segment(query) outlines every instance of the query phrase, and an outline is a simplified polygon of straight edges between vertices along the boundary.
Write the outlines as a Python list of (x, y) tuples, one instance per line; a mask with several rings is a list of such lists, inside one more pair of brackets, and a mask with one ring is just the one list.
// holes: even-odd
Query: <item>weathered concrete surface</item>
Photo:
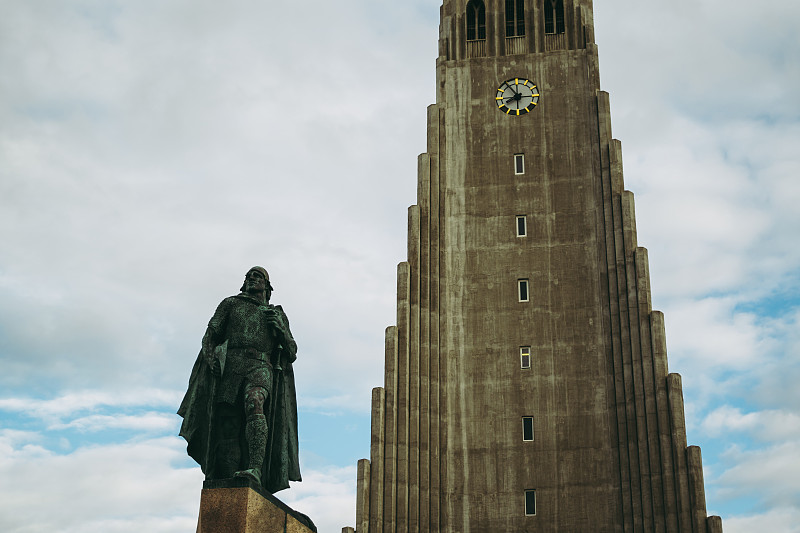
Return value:
[[(541, 2), (525, 2), (527, 33), (511, 42), (504, 37), (504, 2), (486, 2), (487, 40), (479, 46), (465, 41), (464, 1), (444, 0), (437, 67), (437, 103), (428, 109), (428, 149), (418, 160), (418, 202), (408, 210), (408, 259), (397, 267), (397, 325), (387, 329), (385, 384), (373, 394), (371, 463), (359, 465), (359, 499), (357, 533), (424, 532), (628, 531), (705, 533), (704, 528), (721, 527), (719, 520), (707, 520), (699, 452), (687, 448), (680, 376), (668, 374), (663, 314), (651, 309), (648, 251), (638, 245), (633, 194), (624, 190), (621, 143), (612, 137), (608, 94), (601, 92), (590, 0), (565, 0), (565, 34), (543, 35)], [(494, 104), (498, 85), (516, 77), (528, 78), (540, 88), (539, 106), (525, 116), (506, 116)], [(534, 417), (534, 441), (523, 441), (521, 417)], [(524, 492), (536, 490), (536, 515), (524, 515)], [(520, 369), (519, 347), (531, 346), (531, 369)], [(529, 280), (530, 301), (519, 302), (516, 283)], [(525, 155), (525, 174), (516, 175), (513, 164), (515, 154)], [(516, 216), (527, 218), (527, 236), (516, 236)]]
[(251, 481), (241, 478), (206, 481), (201, 494), (201, 505), (196, 533), (309, 533), (316, 532), (316, 528), (308, 517), (292, 509)]

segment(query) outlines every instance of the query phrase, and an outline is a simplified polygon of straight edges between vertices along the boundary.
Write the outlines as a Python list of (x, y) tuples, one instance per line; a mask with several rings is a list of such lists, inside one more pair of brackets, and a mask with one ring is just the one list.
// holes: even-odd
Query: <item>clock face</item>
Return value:
[(520, 78), (514, 78), (504, 82), (498, 89), (496, 95), (496, 102), (500, 110), (505, 113), (511, 115), (521, 115), (530, 112), (538, 103), (540, 95), (539, 90), (535, 84), (528, 79)]

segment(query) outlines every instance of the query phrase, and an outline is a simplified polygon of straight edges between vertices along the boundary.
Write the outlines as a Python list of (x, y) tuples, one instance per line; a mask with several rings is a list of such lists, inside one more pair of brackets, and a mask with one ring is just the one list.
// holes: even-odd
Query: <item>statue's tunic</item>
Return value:
[(245, 296), (233, 296), (221, 301), (208, 326), (213, 331), (214, 345), (227, 341), (227, 359), (225, 368), (217, 393), (216, 401), (234, 404), (241, 398), (243, 388), (254, 387), (262, 387), (272, 398), (273, 364), (280, 366), (273, 358), (279, 355), (276, 351), (277, 345), (267, 320), (267, 312), (273, 309)]
[[(267, 416), (269, 436), (262, 479), (263, 486), (272, 494), (289, 486), (288, 480), (301, 481), (298, 454), (297, 414), (296, 395), (292, 364), (296, 359), (296, 344), (290, 332), (288, 319), (280, 306), (264, 305), (243, 293), (226, 299), (221, 302), (209, 323), (215, 346), (228, 342), (226, 362), (222, 377), (213, 387), (214, 378), (202, 350), (195, 362), (189, 382), (189, 387), (177, 413), (184, 418), (180, 433), (187, 441), (187, 451), (201, 466), (204, 473), (209, 474), (210, 466), (205, 464), (211, 404), (227, 403), (241, 407), (244, 389), (254, 386), (262, 387), (269, 393), (265, 412)], [(279, 345), (267, 322), (267, 314), (274, 311), (287, 334), (285, 342)]]

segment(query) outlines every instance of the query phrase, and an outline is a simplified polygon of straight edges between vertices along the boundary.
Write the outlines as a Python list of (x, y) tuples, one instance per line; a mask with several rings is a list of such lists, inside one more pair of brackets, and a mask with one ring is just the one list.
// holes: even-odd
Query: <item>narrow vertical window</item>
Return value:
[(471, 0), (467, 5), (467, 40), (486, 40), (485, 6), (482, 0)]
[(516, 217), (516, 227), (517, 237), (523, 237), (527, 236), (527, 231), (526, 216), (522, 215)]
[(517, 37), (525, 35), (524, 12), (524, 0), (506, 0), (505, 4), (506, 14), (506, 37)]
[(523, 441), (533, 441), (534, 439), (533, 421), (533, 417), (522, 417), (523, 427)]
[(531, 348), (528, 346), (524, 347), (520, 347), (520, 360), (522, 369), (531, 369)]
[(515, 174), (518, 175), (524, 174), (525, 170), (524, 165), (524, 154), (514, 154), (514, 164)]
[(526, 279), (519, 279), (518, 282), (518, 293), (520, 302), (529, 302), (529, 281)]
[(545, 24), (545, 34), (560, 34), (565, 32), (563, 0), (545, 0), (544, 6)]
[(525, 490), (525, 516), (532, 516), (536, 514), (536, 501), (535, 490)]

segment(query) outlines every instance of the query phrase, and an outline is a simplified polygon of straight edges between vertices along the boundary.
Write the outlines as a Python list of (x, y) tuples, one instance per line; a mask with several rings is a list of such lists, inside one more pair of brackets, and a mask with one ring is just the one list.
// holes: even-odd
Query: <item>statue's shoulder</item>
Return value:
[(208, 325), (218, 331), (221, 331), (221, 328), (235, 305), (235, 297), (231, 296), (224, 299), (219, 303)]
[(261, 304), (258, 301), (251, 297), (245, 294), (240, 293), (227, 298), (222, 302), (230, 301), (229, 305), (240, 305), (244, 303), (257, 306)]
[(224, 309), (229, 308), (234, 305), (235, 305), (238, 299), (236, 295), (235, 295), (224, 298), (220, 303), (219, 302), (218, 309)]

